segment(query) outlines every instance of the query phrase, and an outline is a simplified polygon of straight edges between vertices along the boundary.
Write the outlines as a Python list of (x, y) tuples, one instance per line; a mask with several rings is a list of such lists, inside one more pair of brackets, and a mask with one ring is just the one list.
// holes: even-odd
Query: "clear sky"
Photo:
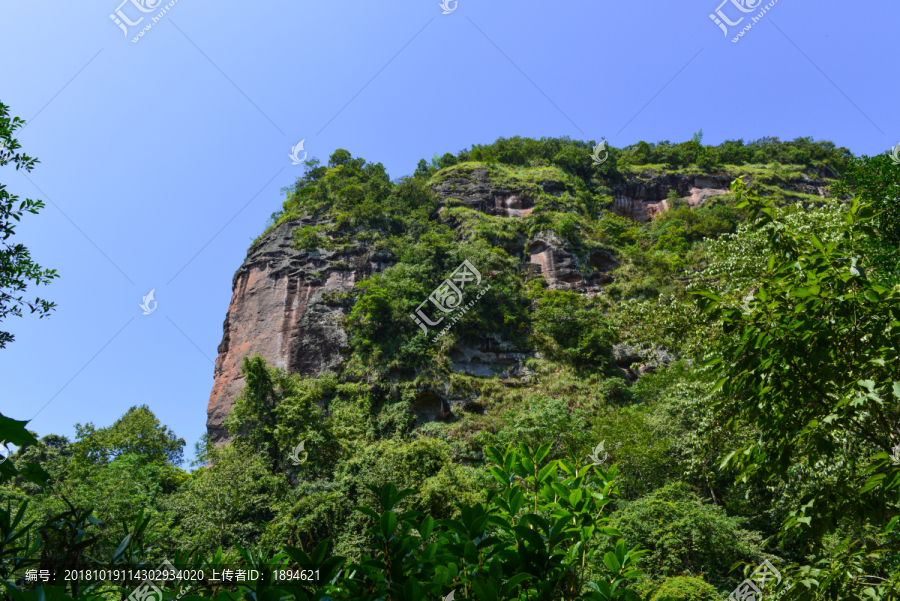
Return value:
[[(14, 240), (27, 244), (38, 263), (58, 270), (61, 277), (48, 287), (28, 290), (60, 305), (50, 319), (10, 318), (1, 326), (17, 337), (0, 355), (0, 412), (16, 419), (32, 419), (30, 429), (73, 437), (75, 422), (109, 425), (131, 406), (145, 403), (191, 447), (205, 430), (206, 408), (233, 277), (251, 242), (283, 200), (280, 190), (303, 172), (287, 156), (302, 139), (307, 153), (324, 161), (337, 147), (385, 166), (392, 178), (413, 173), (417, 160), (510, 136), (567, 136), (624, 146), (641, 140), (682, 142), (702, 127), (706, 144), (766, 136), (826, 138), (859, 154), (877, 154), (900, 142), (897, 33), (900, 1), (874, 0), (865, 3), (777, 1), (736, 43), (730, 40), (768, 5), (757, 0), (661, 2), (458, 0), (445, 15), (438, 0), (211, 2), (179, 0), (135, 43), (130, 40), (163, 9), (155, 0), (84, 0), (73, 4), (5, 0), (0, 3), (0, 100), (29, 124), (17, 134), (24, 150), (42, 161), (28, 177), (5, 166), (0, 176), (11, 192), (48, 203), (42, 214), (25, 218)], [(140, 301), (153, 288), (158, 308), (143, 316)], [(731, 23), (727, 37), (710, 17), (718, 8)], [(131, 22), (127, 37), (109, 16), (118, 10)]]

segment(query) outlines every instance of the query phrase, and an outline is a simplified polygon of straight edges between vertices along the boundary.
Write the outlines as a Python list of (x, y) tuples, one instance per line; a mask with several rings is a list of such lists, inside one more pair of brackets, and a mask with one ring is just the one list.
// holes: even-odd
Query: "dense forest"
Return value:
[[(389, 266), (328, 301), (341, 310), (349, 347), (342, 367), (311, 378), (271, 366), (260, 356), (243, 358), (244, 386), (227, 421), (228, 442), (198, 444), (193, 465), (184, 464), (185, 442), (145, 406), (134, 406), (111, 425), (76, 424), (74, 438), (30, 432), (18, 416), (0, 416), (0, 437), (20, 447), (0, 468), (0, 579), (7, 599), (191, 599), (304, 600), (543, 599), (704, 600), (708, 599), (771, 599), (900, 599), (900, 421), (900, 168), (888, 155), (858, 157), (828, 141), (766, 139), (703, 145), (700, 131), (691, 141), (614, 148), (563, 138), (509, 138), (420, 161), (413, 174), (392, 180), (383, 167), (338, 149), (324, 164), (312, 158), (255, 245), (280, 226), (291, 227), (297, 248), (349, 255), (360, 247), (387, 258)], [(727, 177), (731, 190), (694, 204), (673, 191), (646, 223), (613, 212), (616, 189), (659, 175)], [(476, 268), (484, 286), (440, 337), (409, 317), (466, 262)], [(455, 197), (454, 182), (476, 178), (516, 191), (533, 205), (517, 216), (492, 214)], [(523, 359), (515, 374), (475, 375), (455, 367), (459, 352), (486, 339)], [(545, 247), (565, 250), (585, 287), (557, 285), (531, 267), (529, 249)], [(414, 409), (424, 394), (460, 400), (436, 418), (425, 418)], [(4, 112), (3, 139), (13, 153), (15, 123)], [(3, 193), (5, 234), (18, 200)], [(33, 159), (17, 152), (0, 161), (31, 169)], [(809, 181), (827, 181), (827, 194), (810, 193)], [(172, 567), (172, 578), (145, 577), (162, 566)], [(15, 277), (42, 276), (39, 267)]]

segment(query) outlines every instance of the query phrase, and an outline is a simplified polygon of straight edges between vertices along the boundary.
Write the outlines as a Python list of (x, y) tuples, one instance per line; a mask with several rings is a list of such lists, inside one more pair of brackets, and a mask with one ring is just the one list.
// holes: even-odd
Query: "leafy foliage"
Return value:
[(87, 461), (96, 461), (105, 463), (128, 454), (140, 457), (144, 461), (150, 463), (180, 465), (183, 461), (184, 440), (177, 437), (168, 427), (161, 425), (159, 421), (146, 405), (132, 407), (111, 426), (97, 429), (92, 423), (75, 425), (77, 440), (73, 449)]
[(549, 290), (543, 292), (537, 300), (537, 307), (533, 315), (534, 325), (533, 332), (540, 348), (544, 349), (549, 355), (563, 361), (579, 365), (601, 366), (609, 363), (611, 346), (619, 340), (617, 334), (604, 317), (602, 313), (596, 309), (596, 304), (575, 293), (566, 291)]
[(695, 136), (692, 141), (676, 144), (665, 140), (653, 145), (642, 141), (623, 150), (619, 163), (633, 165), (666, 164), (677, 168), (693, 164), (704, 170), (713, 171), (718, 164), (738, 165), (749, 164), (768, 164), (772, 163), (826, 166), (837, 171), (843, 171), (851, 155), (849, 149), (836, 147), (831, 141), (816, 141), (811, 138), (798, 138), (792, 141), (782, 141), (775, 137), (766, 137), (746, 143), (742, 140), (728, 140), (717, 146), (702, 146), (702, 136)]
[(893, 163), (887, 155), (881, 155), (874, 157), (854, 157), (850, 160), (843, 179), (832, 187), (832, 192), (837, 195), (853, 193), (872, 205), (877, 212), (872, 221), (875, 233), (867, 245), (865, 256), (867, 262), (876, 268), (876, 275), (889, 284), (897, 284), (900, 280), (900, 218), (900, 166)]
[(639, 545), (649, 552), (638, 564), (650, 577), (660, 581), (683, 574), (702, 574), (705, 580), (721, 589), (726, 589), (730, 581), (729, 572), (732, 565), (740, 560), (761, 563), (763, 556), (760, 548), (762, 543), (761, 536), (741, 528), (742, 519), (727, 516), (724, 508), (704, 503), (684, 482), (663, 487), (633, 502), (627, 504), (612, 517), (611, 524), (620, 532), (627, 543)]
[[(55, 270), (45, 269), (33, 261), (28, 249), (23, 244), (12, 244), (9, 240), (15, 233), (16, 225), (25, 213), (36, 214), (45, 207), (43, 201), (27, 199), (19, 202), (19, 197), (8, 192), (5, 185), (0, 184), (0, 264), (0, 320), (12, 316), (21, 316), (24, 305), (41, 318), (48, 316), (55, 308), (55, 303), (38, 297), (33, 301), (26, 301), (20, 293), (25, 291), (30, 281), (35, 285), (48, 284), (58, 276)], [(14, 132), (26, 124), (18, 117), (9, 118), (9, 107), (0, 102), (0, 168), (14, 162), (17, 170), (22, 169), (29, 173), (39, 160), (18, 151), (21, 147), (13, 136)], [(0, 330), (0, 349), (5, 348), (6, 344), (14, 340), (14, 335)]]
[[(872, 282), (861, 258), (866, 237), (872, 237), (872, 207), (855, 200), (846, 211), (838, 240), (824, 242), (813, 233), (796, 233), (775, 223), (769, 231), (771, 245), (775, 250), (759, 274), (753, 293), (740, 308), (729, 307), (715, 292), (699, 291), (701, 308), (712, 320), (721, 321), (725, 334), (722, 358), (715, 360), (724, 393), (715, 406), (721, 419), (733, 428), (751, 425), (760, 435), (729, 454), (723, 463), (740, 471), (741, 479), (777, 480), (801, 489), (792, 511), (783, 524), (780, 533), (808, 538), (813, 551), (821, 553), (825, 536), (849, 522), (860, 526), (869, 520), (885, 525), (898, 514), (896, 490), (900, 484), (900, 471), (889, 460), (897, 435), (896, 424), (900, 415), (900, 382), (896, 382), (900, 325), (900, 291)], [(774, 212), (769, 203), (750, 192), (744, 202), (761, 224), (772, 223)], [(868, 540), (868, 553), (894, 552), (895, 542)], [(739, 198), (743, 195), (742, 183), (736, 180), (733, 189)]]
[(720, 598), (717, 593), (716, 589), (701, 578), (689, 576), (677, 576), (666, 579), (657, 592), (654, 601), (716, 601)]

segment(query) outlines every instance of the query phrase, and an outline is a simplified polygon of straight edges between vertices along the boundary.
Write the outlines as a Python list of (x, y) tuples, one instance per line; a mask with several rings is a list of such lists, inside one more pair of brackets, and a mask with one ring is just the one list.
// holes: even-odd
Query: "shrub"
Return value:
[(704, 581), (702, 577), (686, 576), (668, 577), (657, 591), (652, 601), (716, 601), (720, 599), (716, 589), (711, 585)]
[(607, 322), (603, 314), (590, 299), (586, 299), (574, 292), (549, 290), (543, 292), (539, 298), (537, 307), (533, 315), (533, 330), (536, 343), (549, 355), (579, 365), (601, 365), (609, 362), (611, 347), (618, 341), (616, 332)]
[(668, 210), (673, 210), (683, 208), (688, 208), (689, 206), (688, 202), (681, 197), (675, 189), (670, 189), (668, 192), (666, 202)]
[(620, 531), (627, 544), (639, 544), (650, 551), (640, 565), (654, 580), (686, 573), (707, 574), (710, 582), (722, 589), (734, 584), (735, 576), (729, 573), (731, 566), (738, 561), (754, 561), (759, 564), (763, 558), (760, 549), (760, 535), (742, 529), (742, 518), (728, 517), (724, 508), (706, 503), (685, 483), (679, 482), (666, 486), (624, 506), (612, 516), (611, 524)]

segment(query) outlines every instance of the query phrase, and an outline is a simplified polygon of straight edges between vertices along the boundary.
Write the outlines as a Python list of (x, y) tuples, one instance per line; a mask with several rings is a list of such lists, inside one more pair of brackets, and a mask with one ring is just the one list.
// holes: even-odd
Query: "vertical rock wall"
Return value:
[(329, 305), (322, 295), (351, 289), (356, 281), (386, 266), (362, 249), (349, 253), (308, 252), (292, 248), (292, 229), (301, 222), (295, 221), (281, 224), (249, 251), (246, 259), (233, 277), (233, 294), (223, 328), (223, 337), (215, 364), (214, 381), (207, 409), (207, 431), (211, 440), (218, 443), (229, 439), (223, 423), (245, 383), (240, 372), (243, 357), (260, 354), (270, 365), (284, 367), (295, 374), (314, 375), (337, 368), (343, 360), (341, 350), (346, 347), (347, 338), (339, 323), (345, 312), (338, 306)]

